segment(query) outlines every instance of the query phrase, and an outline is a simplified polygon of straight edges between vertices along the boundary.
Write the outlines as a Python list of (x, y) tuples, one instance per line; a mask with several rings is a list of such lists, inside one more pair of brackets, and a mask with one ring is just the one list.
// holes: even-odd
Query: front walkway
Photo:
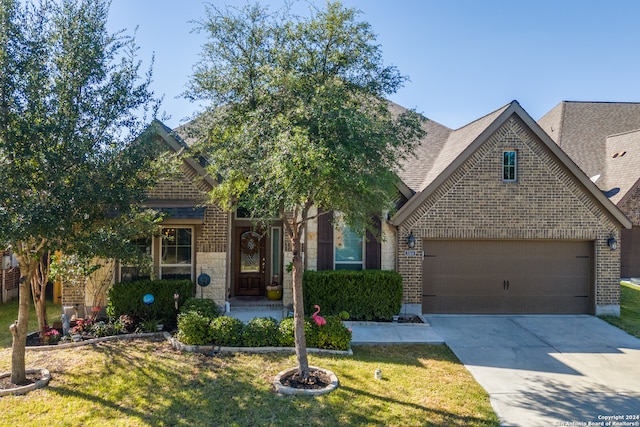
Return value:
[[(363, 345), (421, 344), (427, 343), (434, 344), (442, 344), (443, 340), (428, 324), (383, 322), (370, 322), (344, 321), (344, 325), (352, 329), (352, 346)], [(246, 323), (256, 317), (272, 317), (279, 321), (289, 314), (287, 309), (280, 307), (272, 307), (248, 305), (244, 306), (233, 306), (225, 315), (239, 319)]]

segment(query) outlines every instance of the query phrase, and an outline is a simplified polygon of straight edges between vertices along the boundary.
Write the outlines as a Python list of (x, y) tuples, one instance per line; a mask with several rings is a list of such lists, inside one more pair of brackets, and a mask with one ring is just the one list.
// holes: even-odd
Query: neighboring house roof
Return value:
[(457, 130), (450, 133), (445, 141), (433, 144), (440, 149), (434, 161), (430, 166), (424, 180), (417, 189), (417, 194), (404, 205), (391, 220), (394, 225), (400, 225), (450, 176), (497, 130), (513, 115), (517, 115), (561, 162), (564, 166), (568, 168), (594, 198), (622, 225), (627, 228), (631, 228), (631, 222), (600, 190), (570, 158), (529, 115), (515, 100), (511, 103)]
[[(606, 166), (607, 160), (611, 154), (607, 147), (607, 136), (619, 134), (640, 129), (640, 103), (590, 102), (563, 101), (537, 121), (540, 126), (572, 159), (590, 178), (600, 174), (600, 180), (606, 181)], [(601, 187), (603, 191), (609, 190)]]
[(606, 150), (604, 173), (596, 182), (598, 186), (610, 199), (614, 204), (619, 205), (631, 194), (631, 190), (635, 187), (640, 178), (640, 130), (636, 130), (629, 132), (610, 136), (606, 138)]

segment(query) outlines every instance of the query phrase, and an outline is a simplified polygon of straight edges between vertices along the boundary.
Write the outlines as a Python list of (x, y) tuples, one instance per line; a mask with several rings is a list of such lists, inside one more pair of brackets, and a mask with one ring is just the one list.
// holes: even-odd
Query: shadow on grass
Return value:
[[(209, 356), (176, 352), (165, 342), (124, 341), (95, 346), (93, 351), (101, 354), (100, 361), (88, 367), (89, 371), (75, 376), (73, 370), (65, 372), (66, 380), (57, 385), (55, 380), (48, 390), (60, 396), (83, 401), (100, 415), (73, 419), (75, 423), (101, 422), (125, 418), (153, 425), (321, 426), (332, 425), (369, 425), (373, 426), (402, 425), (497, 425), (490, 408), (486, 420), (480, 415), (468, 417), (456, 414), (456, 403), (449, 408), (429, 407), (417, 399), (387, 390), (374, 390), (368, 387), (364, 374), (375, 364), (386, 363), (414, 369), (423, 367), (424, 359), (456, 362), (455, 356), (444, 346), (371, 347), (357, 350), (354, 357), (329, 356), (311, 356), (310, 362), (333, 370), (345, 380), (335, 392), (319, 397), (297, 396), (278, 396), (273, 391), (272, 380), (279, 371), (296, 365), (295, 356), (277, 354)], [(96, 387), (86, 387), (92, 375), (101, 375), (95, 381)], [(487, 413), (479, 409), (475, 414)]]

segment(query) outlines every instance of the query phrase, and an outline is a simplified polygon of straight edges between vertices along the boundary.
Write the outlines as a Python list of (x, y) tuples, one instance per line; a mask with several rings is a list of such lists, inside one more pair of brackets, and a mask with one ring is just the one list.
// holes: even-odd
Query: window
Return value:
[(129, 281), (151, 279), (152, 261), (152, 237), (148, 237), (135, 240), (133, 243), (139, 250), (142, 254), (148, 258), (149, 263), (146, 267), (124, 264), (120, 268), (120, 281), (125, 282)]
[(363, 240), (362, 236), (352, 231), (348, 226), (341, 224), (335, 231), (334, 239), (335, 245), (334, 254), (334, 260), (335, 270), (347, 269), (348, 270), (362, 270), (364, 257)]
[(517, 179), (517, 152), (512, 150), (508, 151), (503, 151), (503, 182), (515, 182)]
[(162, 235), (160, 271), (160, 278), (165, 279), (186, 279), (193, 280), (192, 274), (193, 266), (192, 260), (193, 238), (193, 230), (189, 227), (165, 227), (162, 231)]

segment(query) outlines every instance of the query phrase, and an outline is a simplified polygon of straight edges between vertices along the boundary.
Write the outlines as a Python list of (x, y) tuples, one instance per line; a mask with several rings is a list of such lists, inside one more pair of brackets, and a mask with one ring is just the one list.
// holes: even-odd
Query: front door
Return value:
[(263, 296), (265, 293), (265, 271), (266, 263), (265, 238), (249, 227), (237, 227), (235, 235), (236, 241), (235, 260), (235, 296)]

